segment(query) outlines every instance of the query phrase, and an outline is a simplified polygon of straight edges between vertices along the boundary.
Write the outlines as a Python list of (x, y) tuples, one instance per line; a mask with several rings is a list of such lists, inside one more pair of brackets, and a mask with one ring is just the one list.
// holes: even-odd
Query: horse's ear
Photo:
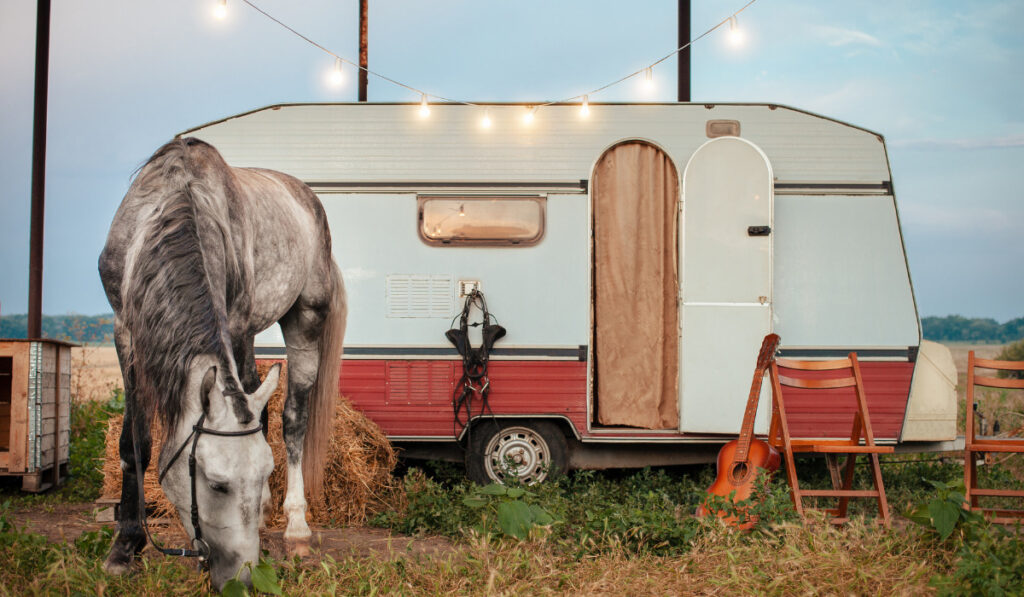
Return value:
[(216, 418), (214, 413), (211, 412), (212, 399), (210, 395), (215, 386), (217, 377), (217, 366), (211, 366), (204, 375), (200, 389), (200, 396), (203, 412), (211, 419)]
[(261, 412), (264, 407), (278, 386), (281, 367), (281, 363), (275, 363), (270, 369), (264, 380), (258, 389), (252, 395), (253, 405), (255, 412)]

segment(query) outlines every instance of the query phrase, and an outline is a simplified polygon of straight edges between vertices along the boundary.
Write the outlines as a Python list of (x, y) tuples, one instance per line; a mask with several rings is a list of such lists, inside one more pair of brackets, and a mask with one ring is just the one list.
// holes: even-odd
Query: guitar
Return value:
[[(781, 338), (776, 334), (769, 334), (764, 339), (760, 350), (741, 429), (738, 438), (727, 443), (721, 448), (717, 461), (717, 478), (707, 491), (709, 494), (727, 498), (732, 494), (732, 501), (736, 503), (750, 498), (759, 469), (766, 469), (769, 473), (779, 469), (781, 458), (777, 450), (766, 442), (754, 437), (753, 430), (764, 374), (773, 359)], [(723, 511), (715, 513), (729, 524), (745, 530), (752, 528), (754, 519), (740, 525), (736, 518)], [(706, 502), (697, 508), (697, 516), (706, 516), (712, 513), (706, 506)]]

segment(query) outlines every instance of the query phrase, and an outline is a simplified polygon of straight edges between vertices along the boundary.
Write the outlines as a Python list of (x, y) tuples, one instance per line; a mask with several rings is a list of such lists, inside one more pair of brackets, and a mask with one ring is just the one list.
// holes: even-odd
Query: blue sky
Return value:
[[(1024, 2), (909, 0), (874, 2), (759, 0), (738, 19), (746, 40), (739, 50), (728, 45), (724, 30), (694, 44), (692, 84), (694, 101), (781, 102), (881, 132), (886, 136), (913, 282), (921, 315), (991, 316), (1003, 320), (1024, 315), (1024, 194), (1019, 183), (1024, 157), (1024, 35)], [(134, 171), (155, 148), (186, 128), (272, 103), (355, 100), (354, 70), (340, 91), (322, 84), (332, 60), (235, 0), (224, 22), (212, 18), (213, 0), (96, 1), (52, 0), (44, 313), (108, 313), (95, 265), (111, 219)], [(676, 46), (676, 1), (588, 1), (370, 0), (370, 68), (434, 94), (474, 101), (533, 101), (557, 99), (588, 91), (653, 62)], [(0, 312), (26, 312), (35, 1), (1, 0), (0, 5), (0, 259)], [(255, 0), (266, 10), (344, 57), (357, 58), (357, 0)], [(696, 35), (743, 5), (744, 0), (693, 0), (693, 28)], [(675, 101), (675, 62), (671, 59), (653, 71), (659, 90), (647, 99)], [(371, 77), (370, 101), (417, 101), (411, 93)], [(626, 84), (592, 97), (592, 101), (636, 101), (633, 86)]]

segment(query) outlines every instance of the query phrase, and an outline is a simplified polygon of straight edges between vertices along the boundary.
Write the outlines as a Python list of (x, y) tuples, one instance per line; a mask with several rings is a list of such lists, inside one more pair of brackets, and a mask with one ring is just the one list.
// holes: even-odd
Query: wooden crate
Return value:
[(71, 343), (44, 339), (0, 339), (0, 475), (22, 477), (22, 489), (28, 491), (42, 491), (61, 482), (66, 475), (69, 458), (70, 416)]

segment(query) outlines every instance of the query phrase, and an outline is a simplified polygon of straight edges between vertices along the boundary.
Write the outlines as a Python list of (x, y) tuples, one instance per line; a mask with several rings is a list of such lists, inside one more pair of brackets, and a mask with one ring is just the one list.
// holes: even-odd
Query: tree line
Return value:
[[(100, 344), (113, 344), (113, 313), (99, 315), (81, 315), (77, 314), (59, 315), (44, 315), (41, 321), (42, 337), (79, 343)], [(14, 314), (0, 317), (0, 338), (25, 338), (27, 334), (27, 314)]]
[(990, 318), (969, 318), (958, 315), (952, 315), (943, 317), (937, 317), (931, 316), (922, 318), (922, 332), (925, 339), (942, 342), (1001, 343), (1015, 342), (1024, 338), (1024, 317), (1013, 319), (1001, 324)]
[[(1014, 319), (1001, 324), (990, 318), (969, 318), (958, 315), (941, 317), (930, 316), (922, 318), (922, 331), (925, 339), (942, 342), (1003, 343), (1009, 343), (1024, 339), (1024, 317)], [(42, 331), (44, 337), (83, 343), (113, 343), (113, 313), (89, 316), (75, 314), (48, 316), (42, 316)], [(0, 316), (0, 338), (26, 338), (27, 314)]]

